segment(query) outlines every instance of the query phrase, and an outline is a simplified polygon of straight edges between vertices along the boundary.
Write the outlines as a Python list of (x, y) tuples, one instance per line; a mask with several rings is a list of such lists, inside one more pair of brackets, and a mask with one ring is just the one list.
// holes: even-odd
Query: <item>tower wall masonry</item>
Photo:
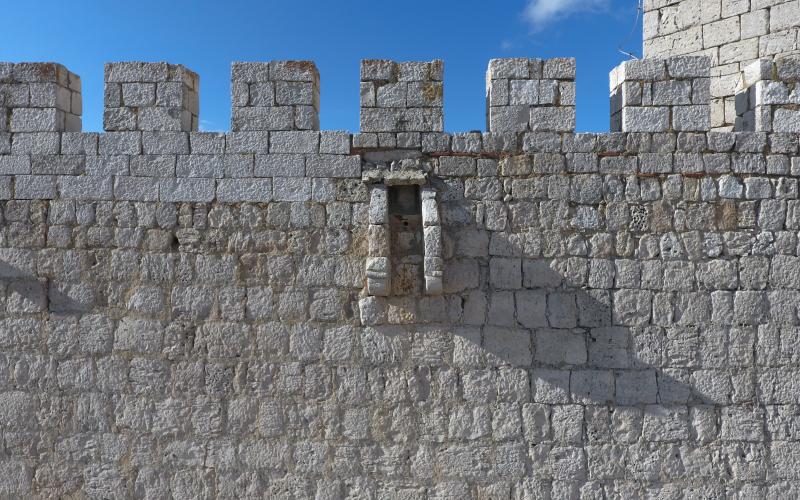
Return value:
[(644, 17), (643, 26), (645, 58), (693, 55), (710, 57), (712, 67), (710, 92), (712, 97), (710, 123), (712, 130), (722, 131), (745, 130), (737, 125), (737, 115), (736, 96), (746, 91), (748, 84), (744, 74), (747, 67), (759, 59), (774, 60), (800, 53), (800, 0), (643, 0)]

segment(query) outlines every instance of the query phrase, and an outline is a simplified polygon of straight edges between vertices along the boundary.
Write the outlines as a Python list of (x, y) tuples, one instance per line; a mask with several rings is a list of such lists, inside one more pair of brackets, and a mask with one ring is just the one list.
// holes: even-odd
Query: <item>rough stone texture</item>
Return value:
[(106, 64), (104, 75), (104, 111), (103, 122), (105, 131), (197, 131), (199, 124), (199, 78), (195, 73), (180, 65), (174, 65), (163, 62), (152, 63), (142, 62), (118, 62)]
[(315, 64), (310, 61), (271, 61), (269, 62), (234, 62), (231, 67), (231, 102), (232, 106), (231, 121), (231, 131), (260, 131), (319, 130), (319, 74)]
[(743, 73), (747, 78), (743, 83), (744, 89), (736, 95), (736, 129), (741, 130), (765, 132), (783, 132), (800, 133), (800, 62), (800, 55), (787, 55), (775, 62), (764, 59), (758, 60), (746, 68)]
[(82, 110), (81, 85), (81, 78), (58, 63), (0, 63), (0, 133), (11, 132), (47, 132), (80, 131)]
[(442, 131), (444, 126), (443, 103), (443, 61), (437, 60), (426, 62), (406, 62), (400, 63), (384, 60), (364, 60), (361, 64), (360, 105), (360, 128), (362, 132), (383, 133), (389, 134), (399, 132), (423, 132)]
[(521, 59), (497, 59), (490, 61), (486, 76), (487, 88), (487, 131), (501, 133), (530, 131), (575, 132), (575, 82), (576, 66), (574, 58), (532, 59)]
[(714, 130), (729, 131), (738, 126), (735, 95), (743, 90), (743, 72), (748, 65), (760, 58), (777, 59), (789, 54), (800, 52), (798, 43), (800, 30), (800, 2), (792, 0), (645, 0), (643, 28), (644, 40), (644, 54), (645, 58), (690, 55), (705, 56), (711, 58), (712, 68), (710, 127)]
[[(0, 497), (89, 498), (793, 498), (800, 492), (800, 314), (800, 143), (797, 133), (684, 131), (585, 133), (557, 130), (473, 133), (397, 130), (355, 133), (257, 129), (222, 133), (122, 131), (101, 134), (52, 131), (0, 133), (0, 426), (3, 438)], [(423, 254), (410, 253), (403, 269), (390, 265), (390, 249), (414, 246), (388, 217), (387, 190), (418, 185)], [(362, 65), (362, 81), (403, 82), (440, 81), (430, 63)], [(235, 82), (312, 82), (303, 65), (235, 65)], [(530, 68), (512, 60), (492, 62), (495, 74), (530, 79)], [(571, 65), (542, 62), (542, 79), (570, 79)], [(691, 77), (689, 66), (670, 59), (664, 69), (679, 80)], [(683, 84), (670, 84), (653, 92), (665, 99), (682, 99)], [(633, 79), (658, 81), (659, 63), (647, 63)], [(399, 294), (394, 283), (413, 283), (417, 271), (424, 286)], [(370, 277), (387, 292), (370, 294)], [(113, 78), (135, 79), (133, 69)], [(518, 98), (533, 90), (519, 83)], [(395, 103), (387, 88), (380, 102)]]
[(709, 130), (709, 108), (710, 60), (705, 57), (689, 57), (685, 56), (663, 59), (653, 58), (649, 59), (626, 61), (610, 72), (611, 105), (611, 131), (638, 132), (693, 131), (701, 132)]

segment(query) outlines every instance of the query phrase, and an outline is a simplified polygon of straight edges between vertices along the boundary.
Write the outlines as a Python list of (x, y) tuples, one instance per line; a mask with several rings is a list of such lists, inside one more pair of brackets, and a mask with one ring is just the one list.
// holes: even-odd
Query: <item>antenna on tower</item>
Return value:
[(618, 51), (632, 59), (640, 59), (634, 53), (624, 50), (623, 47), (629, 43), (635, 32), (641, 17), (643, 13), (643, 0), (638, 0), (637, 4), (637, 8), (634, 20), (633, 25), (629, 34), (618, 47)]

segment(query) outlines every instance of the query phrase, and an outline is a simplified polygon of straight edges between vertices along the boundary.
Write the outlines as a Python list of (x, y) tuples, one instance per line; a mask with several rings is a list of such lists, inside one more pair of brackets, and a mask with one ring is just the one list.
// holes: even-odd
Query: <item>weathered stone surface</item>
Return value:
[[(779, 71), (774, 71), (773, 59), (780, 61), (781, 57), (796, 50), (793, 44), (799, 23), (797, 15), (800, 11), (795, 1), (779, 0), (768, 2), (745, 2), (738, 0), (725, 0), (721, 2), (698, 2), (694, 0), (682, 0), (677, 2), (651, 2), (644, 6), (644, 54), (646, 58), (680, 56), (668, 64), (669, 76), (675, 78), (706, 77), (710, 84), (705, 95), (710, 98), (711, 112), (709, 123), (711, 128), (722, 131), (737, 130), (753, 130), (752, 126), (763, 121), (764, 116), (742, 114), (734, 109), (734, 99), (738, 101), (743, 89), (750, 87), (758, 80), (768, 80), (774, 75), (784, 78)], [(713, 56), (702, 65), (695, 56)]]
[[(681, 82), (642, 92), (637, 105), (660, 98), (650, 109), (668, 108), (667, 128), (656, 114), (657, 132), (571, 133), (573, 61), (518, 59), (492, 62), (493, 107), (524, 106), (524, 121), (512, 132), (448, 134), (405, 126), (355, 135), (297, 127), (216, 133), (132, 130), (91, 135), (56, 131), (0, 132), (0, 411), (4, 456), (0, 463), (0, 496), (5, 497), (468, 498), (675, 497), (690, 488), (696, 497), (796, 497), (800, 280), (797, 134), (769, 132), (729, 133), (686, 127), (701, 115), (693, 80), (707, 78), (708, 64), (688, 58), (626, 65), (626, 76)], [(441, 110), (441, 66), (434, 63), (404, 64), (370, 60), (362, 68), (366, 107), (380, 120), (421, 116), (419, 110)], [(232, 68), (237, 108), (285, 108), (286, 117), (315, 106), (318, 75), (308, 63), (238, 63)], [(175, 97), (157, 86), (190, 78), (165, 64), (116, 66), (109, 76), (109, 102), (156, 106)], [(728, 1), (723, 8), (741, 18), (747, 11)], [(37, 89), (37, 100), (59, 104), (44, 89)], [(0, 64), (0, 87), (13, 71)], [(35, 70), (20, 68), (20, 80), (35, 77)], [(558, 118), (534, 123), (531, 116)]]

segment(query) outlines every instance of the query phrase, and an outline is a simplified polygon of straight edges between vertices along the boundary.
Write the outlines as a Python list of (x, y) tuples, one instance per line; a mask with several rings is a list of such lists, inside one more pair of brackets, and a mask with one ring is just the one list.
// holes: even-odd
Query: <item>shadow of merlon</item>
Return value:
[(91, 286), (84, 282), (68, 282), (40, 277), (37, 268), (37, 252), (33, 250), (12, 248), (0, 248), (0, 284), (6, 288), (6, 308), (9, 315), (46, 312), (64, 314), (79, 314), (91, 310), (95, 303), (95, 293)]
[[(366, 329), (361, 340), (366, 361), (378, 364), (404, 363), (402, 351), (411, 348), (411, 364), (430, 363), (451, 364), (462, 372), (463, 398), (467, 401), (526, 400), (519, 385), (521, 379), (528, 385), (530, 400), (535, 403), (634, 406), (649, 412), (687, 412), (687, 406), (744, 405), (756, 402), (754, 354), (756, 324), (734, 324), (732, 315), (725, 324), (716, 324), (711, 320), (720, 305), (711, 301), (712, 292), (670, 292), (645, 284), (636, 288), (616, 288), (613, 260), (593, 262), (585, 258), (549, 259), (523, 259), (514, 257), (490, 258), (487, 281), (452, 276), (445, 293), (461, 293), (464, 314), (457, 322), (422, 325), (374, 325)], [(388, 298), (387, 307), (402, 307), (410, 302)], [(602, 277), (603, 269), (574, 269), (589, 266), (606, 266), (607, 277)], [(437, 350), (433, 338), (452, 335), (452, 344), (440, 337)], [(663, 260), (653, 262), (663, 277)], [(589, 275), (597, 288), (589, 288)], [(504, 384), (503, 377), (517, 380)]]

